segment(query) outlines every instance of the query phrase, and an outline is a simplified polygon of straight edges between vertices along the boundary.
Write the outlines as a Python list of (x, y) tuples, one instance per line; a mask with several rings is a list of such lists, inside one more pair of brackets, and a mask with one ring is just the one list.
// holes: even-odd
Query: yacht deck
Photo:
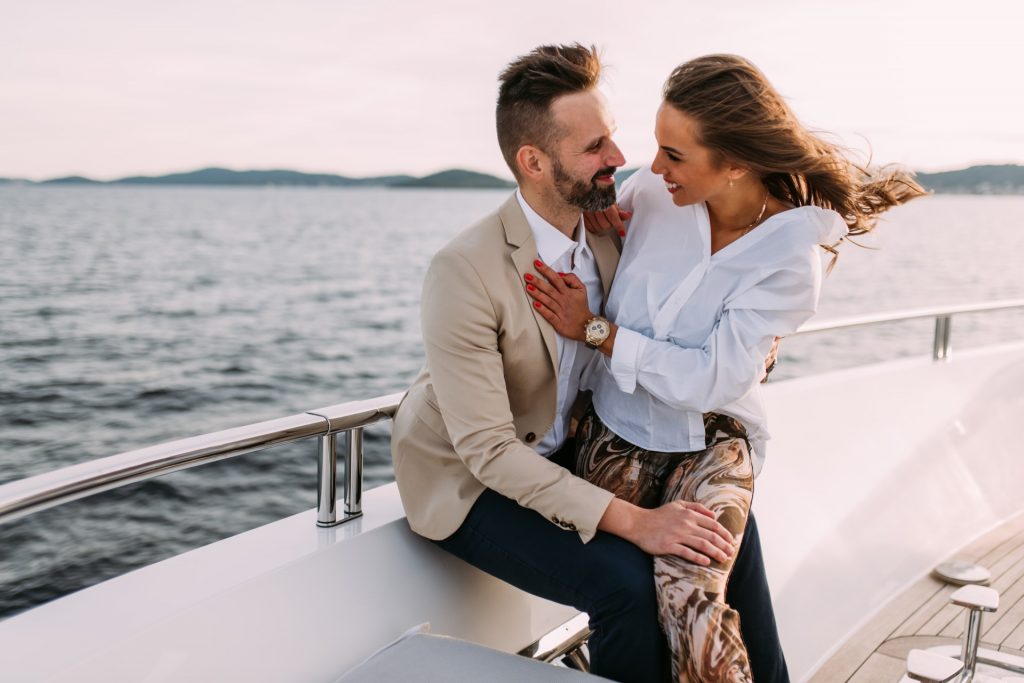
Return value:
[[(857, 631), (809, 680), (813, 683), (900, 681), (906, 670), (905, 665), (908, 650), (959, 644), (965, 621), (963, 609), (950, 604), (948, 598), (958, 587), (927, 576), (917, 581), (892, 600), (877, 614)], [(1019, 515), (966, 546), (951, 558), (980, 563), (992, 572), (991, 586), (1000, 592), (999, 611), (983, 617), (981, 647), (1024, 657), (1024, 515)]]

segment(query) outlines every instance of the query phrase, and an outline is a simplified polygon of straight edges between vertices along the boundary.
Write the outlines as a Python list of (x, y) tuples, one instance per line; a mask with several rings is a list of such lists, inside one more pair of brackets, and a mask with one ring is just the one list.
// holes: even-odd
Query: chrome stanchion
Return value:
[(331, 433), (318, 438), (318, 488), (317, 511), (317, 525), (321, 527), (329, 527), (337, 524), (336, 499), (336, 434)]
[(951, 316), (947, 315), (945, 316), (937, 316), (935, 319), (935, 329), (933, 347), (933, 361), (949, 361), (951, 353)]
[(344, 510), (347, 517), (353, 517), (362, 515), (363, 434), (363, 428), (354, 428), (349, 431), (348, 438), (348, 451), (345, 457), (344, 490)]

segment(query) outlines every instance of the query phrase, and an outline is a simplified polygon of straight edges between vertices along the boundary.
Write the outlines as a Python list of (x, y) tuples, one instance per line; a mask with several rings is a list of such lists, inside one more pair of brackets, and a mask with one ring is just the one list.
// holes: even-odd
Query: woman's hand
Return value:
[(615, 204), (607, 209), (597, 212), (584, 212), (584, 221), (586, 229), (593, 234), (604, 234), (614, 229), (622, 238), (626, 235), (626, 222), (633, 216), (632, 212), (622, 210)]
[(761, 382), (762, 384), (767, 383), (770, 375), (777, 363), (778, 351), (781, 338), (776, 336), (768, 355), (765, 360), (765, 374)]
[(702, 566), (708, 566), (712, 560), (723, 562), (735, 554), (735, 539), (729, 531), (716, 520), (713, 512), (698, 503), (677, 500), (653, 509), (644, 509), (617, 498), (612, 500), (598, 528), (623, 537), (651, 555), (675, 555)]
[(530, 274), (525, 275), (527, 293), (534, 299), (534, 306), (542, 316), (550, 323), (557, 333), (568, 339), (585, 341), (585, 323), (594, 316), (590, 309), (586, 287), (580, 279), (572, 274), (558, 273), (538, 259), (533, 263), (541, 277)]

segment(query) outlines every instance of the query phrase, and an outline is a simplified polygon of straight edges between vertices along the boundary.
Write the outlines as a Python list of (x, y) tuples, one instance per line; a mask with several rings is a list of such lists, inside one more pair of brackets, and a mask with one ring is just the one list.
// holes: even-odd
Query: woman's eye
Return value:
[(672, 154), (668, 153), (666, 153), (667, 157), (672, 161), (677, 162), (681, 161), (681, 158)]

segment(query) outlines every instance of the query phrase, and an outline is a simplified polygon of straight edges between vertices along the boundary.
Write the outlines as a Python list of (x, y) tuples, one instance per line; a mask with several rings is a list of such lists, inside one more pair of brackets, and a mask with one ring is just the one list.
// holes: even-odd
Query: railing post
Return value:
[(358, 427), (350, 430), (348, 436), (349, 447), (345, 459), (345, 467), (344, 480), (345, 484), (344, 497), (344, 504), (346, 517), (353, 517), (362, 515), (362, 503), (363, 447), (363, 428)]
[(949, 361), (951, 353), (951, 315), (944, 315), (935, 317), (935, 329), (933, 345), (933, 361)]
[(336, 460), (336, 434), (330, 433), (318, 438), (318, 486), (317, 509), (317, 525), (321, 527), (329, 527), (337, 524), (336, 499)]
[(968, 611), (968, 622), (962, 645), (961, 657), (964, 667), (964, 678), (961, 680), (972, 681), (977, 667), (977, 658), (979, 646), (979, 637), (981, 626), (981, 611), (972, 609)]

